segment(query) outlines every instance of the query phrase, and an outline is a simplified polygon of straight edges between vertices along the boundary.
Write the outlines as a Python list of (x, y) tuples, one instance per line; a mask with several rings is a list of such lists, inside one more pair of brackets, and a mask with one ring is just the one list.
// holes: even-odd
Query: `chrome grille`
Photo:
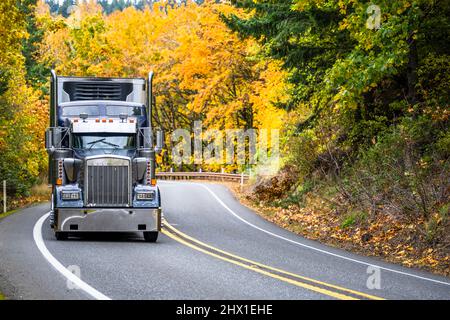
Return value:
[(96, 158), (87, 160), (86, 177), (85, 181), (86, 205), (93, 207), (128, 207), (130, 204), (130, 163), (129, 159), (111, 158)]

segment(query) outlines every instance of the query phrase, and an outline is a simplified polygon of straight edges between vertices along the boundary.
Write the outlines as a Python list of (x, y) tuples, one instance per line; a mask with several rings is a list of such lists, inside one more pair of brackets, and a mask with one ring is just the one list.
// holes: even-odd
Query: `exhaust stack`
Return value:
[(153, 79), (154, 73), (152, 70), (148, 75), (148, 84), (147, 82), (148, 89), (147, 108), (148, 108), (147, 113), (148, 111), (148, 118), (150, 131), (151, 133), (153, 129), (152, 122), (152, 117), (153, 97)]

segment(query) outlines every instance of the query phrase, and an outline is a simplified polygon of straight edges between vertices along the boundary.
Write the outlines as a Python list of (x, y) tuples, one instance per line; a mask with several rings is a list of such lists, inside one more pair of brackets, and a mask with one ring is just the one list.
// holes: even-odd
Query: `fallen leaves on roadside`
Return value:
[(261, 201), (256, 202), (248, 192), (243, 190), (235, 184), (226, 184), (243, 204), (252, 208), (266, 219), (291, 231), (310, 239), (319, 241), (329, 245), (369, 256), (376, 256), (381, 257), (387, 261), (401, 264), (408, 267), (420, 268), (443, 275), (450, 276), (450, 251), (448, 246), (434, 247), (425, 241), (419, 230), (423, 229), (425, 222), (422, 218), (412, 222), (400, 221), (385, 213), (380, 213), (367, 219), (362, 223), (344, 228), (342, 226), (342, 215), (328, 207), (326, 202), (318, 197), (309, 196), (303, 208), (293, 205), (286, 208), (273, 207)]

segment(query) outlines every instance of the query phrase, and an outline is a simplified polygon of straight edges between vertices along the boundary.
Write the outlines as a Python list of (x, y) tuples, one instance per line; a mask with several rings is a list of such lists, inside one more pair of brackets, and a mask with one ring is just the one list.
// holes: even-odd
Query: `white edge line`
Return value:
[[(205, 189), (229, 212), (235, 217), (246, 224), (256, 229), (272, 236), (286, 241), (306, 248), (339, 258), (350, 261), (360, 264), (368, 266), (372, 266), (383, 270), (412, 277), (445, 285), (450, 286), (450, 283), (429, 278), (420, 276), (413, 274), (392, 269), (369, 263), (337, 254), (305, 244), (289, 239), (266, 230), (259, 227), (249, 222), (241, 217), (232, 210), (207, 186), (203, 184), (192, 182), (191, 184), (203, 187)], [(176, 184), (178, 182), (168, 182)], [(169, 181), (164, 181), (165, 184)]]
[(110, 298), (98, 291), (82, 280), (66, 268), (52, 255), (46, 247), (42, 237), (42, 227), (44, 222), (47, 218), (51, 212), (48, 212), (41, 217), (36, 223), (33, 230), (33, 235), (35, 243), (41, 253), (48, 262), (59, 272), (66, 278), (74, 284), (80, 289), (84, 291), (95, 299), (100, 300), (111, 300)]

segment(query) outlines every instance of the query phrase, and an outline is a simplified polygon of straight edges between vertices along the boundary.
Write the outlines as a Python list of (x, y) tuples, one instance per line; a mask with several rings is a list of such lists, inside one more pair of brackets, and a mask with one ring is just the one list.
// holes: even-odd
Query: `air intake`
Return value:
[(70, 101), (100, 100), (126, 101), (128, 96), (133, 90), (133, 83), (124, 83), (104, 81), (82, 81), (84, 82), (76, 81), (68, 81), (63, 83), (63, 90), (69, 95)]

